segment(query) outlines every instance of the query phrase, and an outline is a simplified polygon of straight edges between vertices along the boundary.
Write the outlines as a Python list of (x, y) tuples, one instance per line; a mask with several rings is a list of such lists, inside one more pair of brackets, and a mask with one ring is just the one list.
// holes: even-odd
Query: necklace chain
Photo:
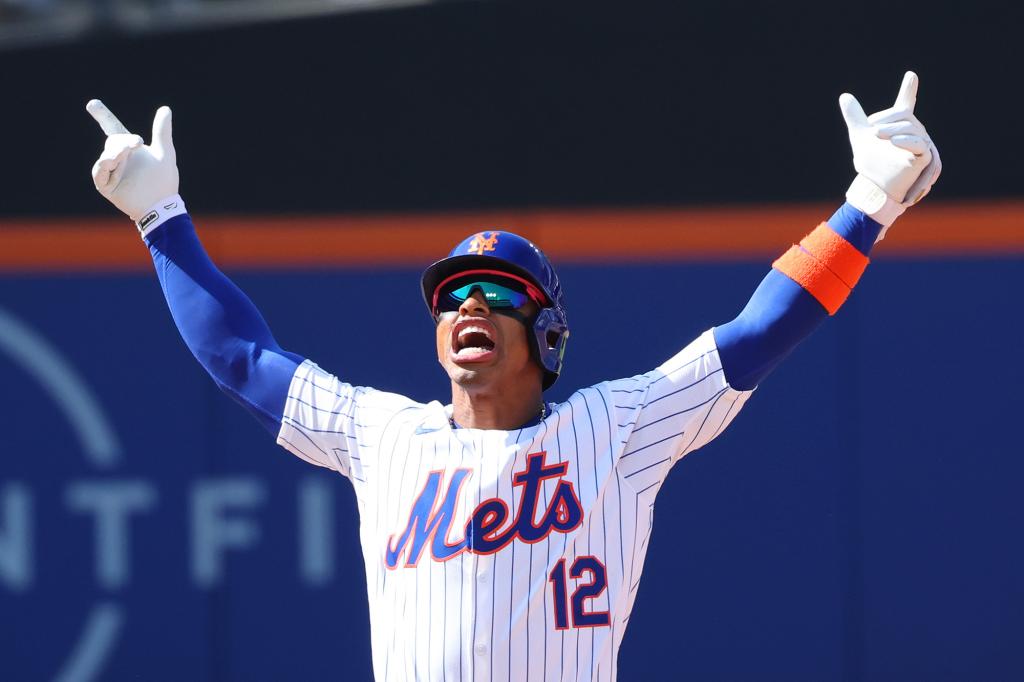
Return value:
[[(539, 421), (543, 421), (547, 415), (547, 407), (546, 403), (542, 401), (539, 412)], [(449, 421), (451, 428), (455, 429), (460, 427), (455, 421), (453, 416), (449, 416)]]

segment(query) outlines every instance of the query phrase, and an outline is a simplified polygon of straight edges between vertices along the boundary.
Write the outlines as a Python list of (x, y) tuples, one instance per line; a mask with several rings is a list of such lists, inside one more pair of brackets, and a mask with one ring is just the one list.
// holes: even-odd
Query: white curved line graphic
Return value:
[[(117, 464), (121, 456), (121, 446), (114, 430), (93, 393), (72, 366), (49, 341), (0, 307), (0, 348), (17, 364), (24, 368), (48, 394), (71, 424), (88, 462), (99, 469), (109, 469)], [(124, 618), (121, 608), (114, 603), (99, 603), (91, 610), (77, 642), (55, 681), (60, 682), (89, 682), (97, 676), (120, 634)]]
[(82, 448), (90, 463), (101, 469), (108, 469), (118, 463), (121, 453), (121, 444), (93, 394), (72, 366), (50, 342), (0, 307), (0, 350), (4, 351), (18, 364), (26, 369), (60, 407), (75, 431)]
[(81, 635), (64, 667), (56, 677), (54, 682), (87, 682), (95, 678), (110, 650), (118, 638), (124, 619), (121, 609), (113, 603), (102, 603), (95, 606), (91, 612)]

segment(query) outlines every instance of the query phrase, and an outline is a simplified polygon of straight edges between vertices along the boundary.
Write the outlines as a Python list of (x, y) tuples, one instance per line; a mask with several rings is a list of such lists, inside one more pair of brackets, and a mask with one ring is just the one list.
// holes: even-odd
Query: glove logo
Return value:
[(149, 225), (159, 217), (159, 214), (155, 211), (151, 211), (137, 222), (137, 227), (141, 233)]
[(498, 239), (498, 232), (491, 232), (488, 238), (483, 231), (475, 235), (468, 248), (468, 253), (482, 255), (486, 252), (494, 252)]

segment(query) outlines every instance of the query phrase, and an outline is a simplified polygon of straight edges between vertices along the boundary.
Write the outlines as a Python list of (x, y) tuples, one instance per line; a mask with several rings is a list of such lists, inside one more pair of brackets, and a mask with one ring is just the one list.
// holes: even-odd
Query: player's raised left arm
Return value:
[(886, 230), (909, 207), (921, 200), (930, 190), (941, 172), (941, 161), (936, 146), (914, 113), (919, 80), (913, 72), (906, 73), (894, 106), (867, 117), (857, 100), (851, 94), (843, 94), (838, 101), (849, 132), (856, 176), (846, 195), (847, 201), (831, 217), (773, 263), (773, 267), (738, 317), (713, 331), (725, 374), (732, 387), (744, 391), (753, 388), (829, 315), (835, 314), (849, 295), (868, 264), (872, 247), (885, 236)]

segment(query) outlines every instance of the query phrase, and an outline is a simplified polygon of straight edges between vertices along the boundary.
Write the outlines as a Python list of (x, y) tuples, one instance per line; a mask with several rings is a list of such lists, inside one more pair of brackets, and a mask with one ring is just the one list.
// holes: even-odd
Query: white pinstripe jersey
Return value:
[(616, 680), (617, 654), (635, 598), (652, 527), (654, 499), (672, 464), (720, 434), (751, 394), (728, 387), (711, 330), (664, 364), (643, 375), (599, 384), (576, 392), (537, 425), (509, 431), (450, 428), (447, 407), (346, 384), (307, 361), (298, 368), (291, 383), (278, 443), (305, 460), (339, 471), (353, 482), (358, 502), (370, 608), (373, 667), (377, 682), (405, 680), (487, 681), (553, 681)]

